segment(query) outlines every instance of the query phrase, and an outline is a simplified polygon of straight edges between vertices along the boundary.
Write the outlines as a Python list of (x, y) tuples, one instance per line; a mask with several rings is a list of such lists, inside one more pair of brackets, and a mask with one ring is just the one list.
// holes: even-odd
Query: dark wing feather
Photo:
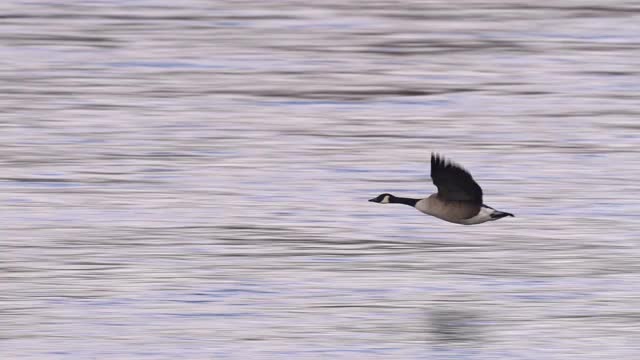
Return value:
[(482, 204), (482, 190), (467, 171), (458, 165), (447, 160), (437, 154), (431, 154), (431, 175), (433, 182), (438, 187), (438, 197), (446, 201), (467, 201), (476, 204)]

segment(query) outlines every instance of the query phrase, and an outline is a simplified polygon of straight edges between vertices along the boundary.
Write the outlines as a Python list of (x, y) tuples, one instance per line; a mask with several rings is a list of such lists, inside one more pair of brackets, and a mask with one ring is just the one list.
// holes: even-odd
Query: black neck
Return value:
[(407, 205), (414, 207), (419, 200), (419, 199), (406, 198), (402, 197), (393, 196), (390, 200), (391, 203), (399, 203)]

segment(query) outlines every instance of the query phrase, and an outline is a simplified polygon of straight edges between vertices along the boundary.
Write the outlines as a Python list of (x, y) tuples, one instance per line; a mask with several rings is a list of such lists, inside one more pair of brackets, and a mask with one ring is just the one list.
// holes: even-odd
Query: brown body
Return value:
[(419, 201), (415, 207), (420, 211), (426, 214), (434, 216), (446, 221), (457, 223), (463, 223), (468, 220), (479, 214), (482, 206), (471, 202), (463, 201), (448, 201), (440, 199), (437, 194), (433, 194), (428, 197)]

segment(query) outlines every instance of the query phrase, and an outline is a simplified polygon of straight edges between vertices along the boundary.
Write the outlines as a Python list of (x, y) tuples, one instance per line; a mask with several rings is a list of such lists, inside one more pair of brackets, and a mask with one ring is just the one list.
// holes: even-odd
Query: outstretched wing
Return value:
[(458, 165), (449, 161), (437, 154), (431, 153), (431, 177), (438, 190), (438, 197), (445, 201), (467, 201), (478, 205), (482, 204), (482, 190), (467, 171)]

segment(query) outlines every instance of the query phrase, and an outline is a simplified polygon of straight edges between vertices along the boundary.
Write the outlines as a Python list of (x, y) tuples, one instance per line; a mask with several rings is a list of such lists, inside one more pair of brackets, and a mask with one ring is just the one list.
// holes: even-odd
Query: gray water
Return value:
[[(640, 359), (640, 256), (638, 220), (640, 184), (640, 4), (636, 1), (564, 1), (555, 5), (521, 1), (308, 2), (111, 1), (10, 1), (0, 4), (0, 132), (1, 136), (0, 223), (0, 355), (1, 359), (628, 359)], [(433, 192), (428, 163), (430, 151), (438, 151), (466, 166), (483, 188), (487, 204), (517, 216), (475, 226), (454, 225), (426, 216), (406, 206), (373, 204), (366, 200), (382, 192), (419, 198)]]

